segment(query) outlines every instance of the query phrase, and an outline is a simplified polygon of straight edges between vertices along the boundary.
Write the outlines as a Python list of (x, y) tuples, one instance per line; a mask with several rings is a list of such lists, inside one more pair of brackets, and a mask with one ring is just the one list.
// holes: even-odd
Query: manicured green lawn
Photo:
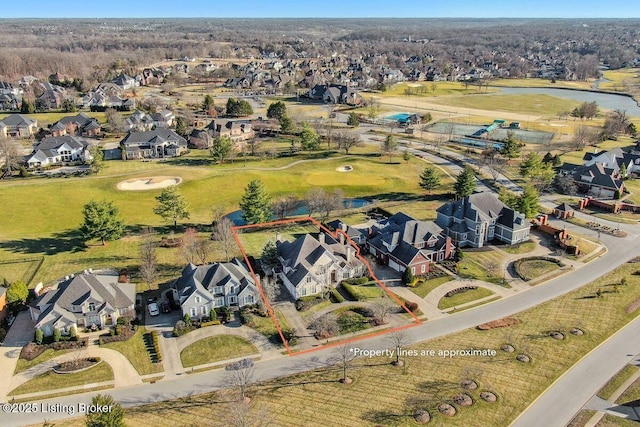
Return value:
[(580, 104), (579, 102), (567, 99), (541, 94), (501, 95), (503, 94), (471, 94), (463, 96), (438, 97), (431, 100), (434, 103), (455, 107), (502, 111), (523, 114), (556, 115), (561, 112), (566, 111), (570, 111)]
[[(138, 237), (132, 236), (101, 246), (85, 247), (76, 230), (82, 222), (82, 206), (92, 199), (113, 201), (129, 229), (134, 232), (145, 226), (168, 226), (153, 211), (160, 190), (131, 192), (116, 190), (117, 183), (127, 178), (159, 175), (183, 177), (183, 183), (178, 187), (189, 203), (191, 216), (187, 224), (210, 224), (212, 207), (220, 204), (226, 212), (236, 210), (245, 187), (250, 180), (259, 179), (263, 181), (266, 189), (273, 197), (290, 194), (302, 198), (311, 188), (318, 187), (331, 191), (336, 188), (343, 189), (347, 197), (372, 197), (380, 200), (410, 198), (423, 192), (418, 185), (418, 175), (425, 163), (416, 159), (388, 164), (386, 158), (352, 155), (345, 159), (333, 158), (298, 164), (286, 169), (273, 170), (270, 163), (286, 165), (296, 162), (298, 158), (267, 160), (243, 166), (239, 164), (216, 166), (184, 166), (178, 158), (175, 163), (119, 161), (107, 162), (107, 168), (97, 176), (74, 178), (59, 178), (20, 180), (0, 183), (0, 199), (13, 201), (0, 205), (0, 216), (13, 217), (0, 230), (0, 260), (29, 256), (46, 255), (46, 261), (34, 281), (47, 282), (84, 269), (111, 266), (118, 268), (135, 268), (138, 263)], [(174, 251), (159, 250), (160, 263), (168, 265), (168, 277), (174, 276), (183, 263)], [(352, 165), (353, 171), (348, 173), (338, 172), (337, 168), (346, 164)], [(45, 208), (34, 209), (34, 201)], [(185, 221), (180, 223), (180, 231), (184, 230)], [(24, 212), (29, 214), (15, 216), (15, 212)]]
[[(282, 345), (280, 336), (270, 316), (264, 317), (253, 315), (252, 319), (255, 325), (251, 328), (264, 335), (274, 344)], [(282, 313), (278, 310), (274, 310), (279, 325), (282, 330), (290, 329), (288, 322)]]
[(244, 250), (247, 254), (256, 257), (260, 257), (266, 243), (270, 241), (275, 243), (277, 234), (280, 234), (281, 240), (292, 242), (306, 233), (318, 233), (318, 227), (312, 224), (293, 224), (290, 226), (274, 228), (255, 229), (255, 231), (250, 229), (243, 230), (239, 230), (238, 235)]
[(342, 286), (346, 289), (351, 289), (350, 293), (354, 296), (356, 300), (361, 301), (377, 298), (382, 296), (385, 294), (384, 290), (374, 283), (367, 284), (361, 285), (351, 285), (344, 283), (340, 286)]
[(505, 258), (505, 254), (499, 251), (493, 249), (489, 251), (468, 251), (464, 252), (464, 258), (458, 264), (458, 274), (462, 277), (468, 277), (499, 284), (502, 280), (502, 272), (500, 269), (501, 262)]
[(441, 298), (438, 304), (438, 309), (445, 309), (458, 306), (467, 303), (483, 298), (493, 295), (495, 293), (485, 288), (479, 287), (474, 290), (469, 290), (465, 292), (459, 293), (450, 297), (446, 297)]
[(556, 270), (560, 268), (558, 264), (549, 261), (537, 259), (532, 260), (526, 260), (520, 263), (517, 269), (520, 275), (527, 280), (531, 280)]
[(203, 339), (192, 344), (183, 349), (180, 354), (182, 365), (186, 368), (249, 355), (258, 354), (259, 352), (257, 348), (247, 340), (237, 336), (229, 335), (220, 335)]
[(68, 387), (79, 386), (113, 380), (114, 378), (112, 369), (105, 361), (96, 366), (82, 372), (70, 374), (57, 374), (52, 371), (42, 374), (26, 382), (10, 392), (9, 395), (17, 395), (58, 389)]
[(162, 372), (162, 365), (158, 363), (152, 363), (148, 352), (146, 349), (143, 336), (146, 332), (146, 328), (144, 326), (140, 326), (132, 337), (126, 341), (109, 343), (102, 345), (102, 347), (115, 350), (123, 354), (131, 363), (140, 375), (144, 375)]
[(635, 373), (637, 372), (639, 368), (633, 365), (625, 365), (615, 376), (610, 379), (607, 384), (596, 394), (603, 399), (608, 400), (615, 391), (628, 379)]
[(6, 260), (6, 262), (0, 263), (0, 280), (5, 279), (10, 283), (20, 280), (29, 285), (31, 278), (36, 274), (42, 258), (43, 257), (33, 257), (10, 259)]
[(417, 279), (417, 285), (412, 287), (407, 287), (414, 293), (422, 298), (426, 297), (429, 293), (435, 289), (443, 284), (448, 282), (452, 280), (452, 276), (444, 276), (433, 279), (427, 280)]
[[(430, 426), (506, 426), (555, 380), (585, 354), (637, 316), (626, 314), (624, 308), (638, 297), (636, 286), (640, 286), (640, 277), (631, 274), (640, 268), (637, 264), (628, 264), (580, 289), (515, 315), (521, 321), (520, 325), (486, 331), (471, 329), (411, 346), (415, 350), (485, 348), (496, 349), (499, 355), (494, 358), (452, 358), (406, 357), (406, 373), (390, 365), (387, 357), (356, 360), (348, 375), (356, 381), (347, 387), (337, 381), (342, 373), (340, 366), (319, 369), (262, 383), (253, 391), (252, 404), (269, 414), (275, 424), (286, 426), (320, 426), (333, 425), (376, 426), (413, 426), (412, 413), (414, 407), (406, 404), (417, 398), (433, 411)], [(169, 425), (196, 424), (225, 406), (211, 403), (224, 400), (221, 392), (127, 409), (127, 426), (142, 427), (150, 425)], [(437, 412), (437, 403), (462, 390), (460, 386), (461, 375), (466, 372), (479, 382), (479, 390), (470, 392), (475, 403), (471, 407), (461, 408), (455, 417), (444, 417)], [(621, 288), (619, 294), (606, 294), (604, 298), (588, 298), (599, 288), (610, 283), (618, 283), (622, 277), (628, 277), (631, 284)], [(514, 360), (517, 354), (507, 354), (498, 349), (507, 339), (520, 351), (531, 355), (532, 363), (524, 364)], [(498, 395), (498, 402), (490, 404), (479, 399), (480, 390), (492, 390)], [(567, 339), (560, 341), (550, 338), (544, 331), (559, 330), (567, 333)], [(586, 332), (584, 336), (573, 336), (567, 332), (572, 327), (579, 327)], [(387, 394), (379, 390), (393, 390)]]
[(536, 244), (532, 241), (529, 241), (518, 244), (509, 246), (510, 245), (500, 246), (500, 249), (508, 253), (513, 254), (524, 254), (532, 251), (536, 248)]
[(467, 310), (486, 304), (496, 301), (503, 298), (499, 296), (495, 296), (491, 298), (477, 303), (471, 304), (461, 307), (457, 307), (447, 312), (451, 314)]
[(29, 362), (25, 359), (19, 358), (15, 369), (14, 374), (17, 374), (39, 364), (47, 361), (54, 358), (70, 352), (70, 350), (59, 350), (47, 349), (41, 354)]
[(340, 334), (346, 334), (360, 331), (371, 328), (371, 326), (367, 318), (358, 312), (350, 310), (345, 310), (340, 312), (337, 316), (337, 321)]

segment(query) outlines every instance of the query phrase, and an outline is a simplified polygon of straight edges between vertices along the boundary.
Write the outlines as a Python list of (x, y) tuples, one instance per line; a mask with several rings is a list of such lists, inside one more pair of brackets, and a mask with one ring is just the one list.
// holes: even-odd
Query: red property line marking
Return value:
[[(298, 218), (274, 221), (265, 223), (237, 226), (232, 227), (232, 232), (252, 276), (259, 290), (267, 311), (273, 322), (287, 351), (290, 356), (303, 354), (353, 342), (421, 325), (422, 321), (392, 292), (376, 277), (370, 264), (360, 253), (360, 248), (343, 230), (337, 229), (335, 233), (330, 231), (314, 218)], [(296, 352), (292, 352), (278, 322), (273, 309), (267, 299), (261, 284), (250, 263), (237, 232), (238, 230), (267, 228), (273, 226), (290, 224), (295, 223), (307, 223), (309, 222), (313, 224), (337, 241), (339, 240), (339, 234), (343, 235), (355, 250), (356, 256), (366, 267), (370, 276), (385, 292), (390, 297), (410, 315), (414, 319), (414, 323), (400, 327), (368, 334), (362, 336), (344, 340), (337, 341), (330, 344)]]

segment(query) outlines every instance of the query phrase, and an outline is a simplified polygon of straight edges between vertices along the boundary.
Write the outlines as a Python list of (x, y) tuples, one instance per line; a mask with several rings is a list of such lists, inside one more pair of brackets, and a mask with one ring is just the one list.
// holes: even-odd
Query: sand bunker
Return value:
[(353, 169), (354, 168), (350, 165), (343, 165), (345, 166), (338, 167), (336, 170), (339, 172), (351, 172)]
[(176, 177), (157, 176), (155, 177), (150, 177), (134, 178), (123, 181), (117, 184), (117, 188), (120, 190), (131, 191), (149, 190), (165, 188), (173, 185), (177, 185), (182, 182), (182, 178)]

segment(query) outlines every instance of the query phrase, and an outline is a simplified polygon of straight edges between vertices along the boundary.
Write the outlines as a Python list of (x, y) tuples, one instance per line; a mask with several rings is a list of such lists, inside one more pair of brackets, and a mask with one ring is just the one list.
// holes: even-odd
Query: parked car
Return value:
[(160, 314), (157, 303), (153, 302), (148, 305), (148, 309), (149, 313), (151, 316), (156, 316)]
[(162, 302), (160, 305), (160, 309), (162, 313), (169, 313), (171, 312), (171, 308), (168, 302)]

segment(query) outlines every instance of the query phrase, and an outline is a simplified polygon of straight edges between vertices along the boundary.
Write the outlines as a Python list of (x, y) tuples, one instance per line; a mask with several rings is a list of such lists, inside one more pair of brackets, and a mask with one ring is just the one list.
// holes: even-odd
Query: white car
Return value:
[(159, 309), (157, 303), (153, 302), (149, 304), (148, 303), (148, 308), (149, 314), (152, 316), (156, 316), (160, 314)]

